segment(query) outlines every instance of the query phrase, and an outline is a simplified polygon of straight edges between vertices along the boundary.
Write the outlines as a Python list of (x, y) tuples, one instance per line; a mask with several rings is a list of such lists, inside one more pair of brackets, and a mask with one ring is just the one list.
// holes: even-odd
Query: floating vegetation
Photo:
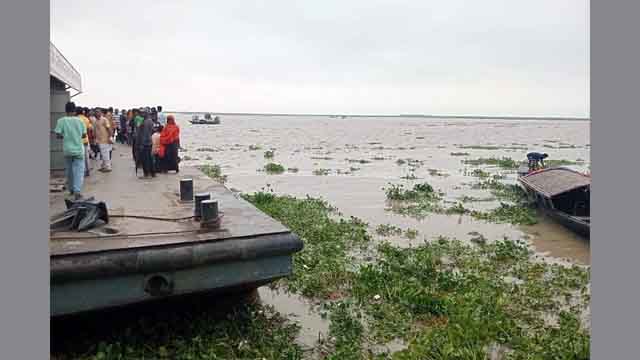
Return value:
[(488, 165), (497, 166), (501, 168), (508, 169), (516, 169), (519, 167), (520, 163), (508, 157), (504, 157), (502, 158), (483, 158), (463, 160), (462, 162), (465, 164), (477, 166), (482, 165)]
[(412, 240), (416, 239), (419, 233), (419, 231), (415, 229), (407, 229), (404, 233), (404, 237), (408, 239)]
[(193, 300), (169, 311), (130, 313), (130, 321), (113, 321), (103, 325), (101, 331), (88, 331), (79, 336), (61, 337), (51, 349), (51, 359), (72, 359), (87, 360), (110, 359), (302, 359), (303, 350), (295, 341), (300, 327), (276, 311), (271, 306), (243, 303), (233, 307), (229, 306), (226, 313), (222, 313), (220, 307), (212, 306), (211, 299), (207, 300)]
[(375, 230), (378, 235), (383, 236), (397, 236), (402, 234), (403, 233), (402, 229), (394, 225), (388, 224), (381, 224), (377, 226)]
[(430, 176), (447, 177), (450, 175), (448, 174), (447, 174), (438, 169), (428, 169), (429, 174)]
[(311, 157), (311, 159), (316, 160), (333, 160), (333, 158), (331, 157), (325, 156), (323, 157)]
[[(589, 271), (578, 267), (563, 267), (537, 263), (531, 260), (529, 251), (525, 244), (507, 240), (481, 245), (465, 245), (459, 241), (441, 238), (435, 242), (426, 243), (414, 248), (402, 249), (385, 243), (378, 247), (379, 261), (362, 267), (358, 273), (352, 292), (355, 299), (352, 305), (342, 309), (354, 321), (362, 321), (374, 341), (382, 342), (397, 338), (406, 340), (409, 347), (394, 354), (395, 359), (489, 359), (488, 350), (495, 343), (510, 349), (509, 356), (514, 359), (537, 358), (556, 358), (589, 359), (589, 331), (580, 325), (583, 306), (570, 306), (570, 299), (576, 298), (583, 303), (588, 301)], [(551, 325), (543, 320), (551, 315), (557, 319), (557, 324)], [(507, 276), (521, 280), (515, 283), (503, 280)], [(362, 335), (353, 339), (356, 343), (368, 337)], [(353, 344), (356, 351), (363, 345)]]
[(538, 222), (536, 213), (534, 209), (528, 206), (524, 206), (520, 204), (515, 205), (503, 203), (501, 203), (499, 207), (487, 212), (475, 211), (471, 211), (471, 216), (477, 219), (483, 220), (496, 223), (509, 223), (517, 225), (533, 225)]
[(275, 155), (275, 151), (273, 150), (269, 150), (264, 153), (264, 158), (267, 159), (273, 159)]
[(491, 174), (481, 169), (474, 169), (473, 171), (469, 173), (469, 175), (481, 178), (487, 178), (491, 176)]
[(331, 172), (331, 169), (319, 168), (321, 169), (314, 169), (313, 172), (314, 175), (322, 176), (327, 175)]
[(354, 217), (336, 219), (333, 215), (337, 214), (336, 210), (323, 200), (309, 197), (302, 199), (286, 196), (277, 196), (269, 192), (259, 192), (251, 195), (243, 195), (243, 198), (249, 201), (262, 211), (281, 222), (299, 236), (304, 241), (304, 250), (293, 255), (293, 266), (296, 270), (288, 277), (278, 282), (289, 290), (311, 298), (326, 299), (342, 292), (350, 286), (354, 274), (349, 269), (350, 260), (347, 254), (349, 250), (368, 243), (371, 239), (367, 231), (367, 224)]
[(212, 148), (202, 147), (204, 148), (197, 148), (196, 151), (199, 152), (218, 152), (219, 150)]
[(296, 173), (300, 170), (299, 169), (294, 167), (295, 168), (288, 168), (287, 171), (291, 173)]
[(497, 198), (501, 200), (507, 200), (516, 203), (527, 203), (527, 194), (522, 188), (517, 185), (513, 184), (505, 184), (495, 179), (489, 179), (482, 182), (474, 184), (471, 188), (477, 189), (481, 189), (490, 190), (491, 194)]
[(221, 167), (218, 165), (212, 165), (206, 164), (208, 165), (203, 165), (197, 168), (201, 171), (206, 175), (211, 178), (219, 182), (224, 184), (227, 180), (227, 175), (223, 175), (222, 172)]
[(462, 203), (459, 202), (454, 205), (446, 209), (445, 209), (444, 213), (449, 215), (458, 214), (466, 214), (470, 212), (468, 209), (466, 209)]
[(450, 155), (453, 156), (469, 156), (470, 154), (466, 152), (451, 152)]
[[(278, 283), (296, 293), (322, 301), (322, 307), (330, 322), (328, 338), (321, 341), (321, 357), (329, 359), (357, 359), (372, 358), (371, 350), (375, 345), (398, 339), (408, 344), (405, 348), (386, 356), (401, 359), (486, 359), (495, 343), (509, 349), (508, 356), (513, 359), (544, 358), (589, 359), (590, 334), (580, 321), (589, 303), (589, 269), (577, 266), (564, 266), (536, 261), (526, 244), (505, 239), (490, 242), (479, 233), (472, 234), (476, 240), (471, 244), (443, 237), (409, 248), (398, 248), (386, 242), (377, 246), (375, 261), (353, 267), (347, 251), (369, 243), (365, 224), (355, 218), (337, 220), (328, 215), (337, 211), (321, 200), (311, 198), (299, 199), (262, 192), (244, 197), (272, 217), (282, 222), (304, 240), (305, 248), (294, 256), (294, 274)], [(377, 227), (383, 232), (397, 232), (399, 228), (390, 225)], [(328, 302), (321, 299), (340, 299)]]
[(434, 190), (431, 185), (425, 182), (420, 184), (415, 184), (412, 189), (405, 189), (403, 184), (389, 184), (389, 187), (383, 188), (386, 194), (388, 200), (414, 201), (425, 200), (439, 200), (442, 195)]
[(257, 145), (250, 145), (249, 148), (250, 151), (254, 151), (261, 150), (262, 148), (261, 146)]
[(463, 203), (476, 202), (486, 202), (495, 201), (496, 199), (495, 197), (491, 197), (481, 198), (465, 195), (464, 195), (458, 199)]
[(473, 236), (470, 239), (471, 242), (479, 245), (484, 245), (486, 244), (488, 239), (482, 234), (476, 231), (471, 231), (473, 232), (469, 232), (468, 235)]
[(370, 160), (362, 159), (345, 159), (350, 163), (357, 163), (364, 164), (371, 163), (371, 161)]
[(396, 159), (396, 164), (399, 165), (404, 165), (406, 162), (406, 160), (402, 159), (398, 159), (397, 161)]
[(411, 172), (410, 174), (402, 176), (401, 179), (410, 180), (415, 180), (419, 178), (417, 177), (416, 177), (414, 172)]
[(264, 170), (269, 174), (280, 174), (285, 172), (285, 168), (281, 165), (276, 163), (269, 163), (264, 166)]

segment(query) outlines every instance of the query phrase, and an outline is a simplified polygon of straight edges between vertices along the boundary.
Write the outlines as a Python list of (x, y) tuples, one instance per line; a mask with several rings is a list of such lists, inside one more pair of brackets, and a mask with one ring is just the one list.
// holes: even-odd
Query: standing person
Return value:
[(144, 120), (143, 116), (141, 114), (141, 110), (137, 109), (134, 109), (133, 114), (134, 116), (132, 120), (132, 153), (135, 165), (136, 165), (136, 169), (139, 168), (141, 158), (140, 156), (140, 142), (138, 140), (140, 133), (140, 127)]
[(124, 110), (120, 112), (119, 119), (119, 130), (118, 135), (119, 133), (119, 139), (121, 144), (126, 144), (127, 130), (127, 118)]
[(152, 154), (154, 165), (154, 173), (162, 172), (163, 167), (161, 161), (162, 157), (160, 153), (161, 146), (160, 141), (160, 134), (164, 126), (160, 125), (155, 127), (154, 128), (154, 132), (151, 137), (152, 143)]
[(158, 122), (162, 127), (166, 126), (166, 122), (167, 122), (166, 116), (163, 110), (162, 106), (157, 106), (157, 114)]
[(127, 111), (126, 116), (126, 144), (128, 145), (132, 145), (133, 131), (133, 111), (132, 109)]
[(92, 159), (97, 160), (97, 157), (99, 153), (99, 147), (96, 141), (95, 135), (95, 131), (97, 127), (97, 122), (96, 111), (97, 110), (93, 109), (89, 111), (89, 117), (93, 131), (92, 131), (90, 139), (90, 148), (92, 156), (91, 157)]
[(161, 148), (160, 153), (162, 155), (162, 168), (163, 172), (171, 171), (179, 172), (178, 159), (178, 150), (180, 146), (180, 129), (175, 123), (175, 117), (172, 115), (167, 115), (167, 123), (161, 132), (160, 139)]
[(143, 174), (145, 178), (156, 176), (153, 168), (152, 149), (152, 141), (151, 137), (153, 133), (154, 123), (153, 125), (152, 116), (150, 113), (146, 113), (142, 125), (137, 129), (138, 135), (135, 141), (138, 145), (140, 161), (142, 164), (143, 170)]
[(84, 178), (84, 167), (85, 163), (84, 158), (85, 150), (83, 141), (87, 136), (86, 128), (84, 123), (80, 118), (76, 116), (76, 108), (74, 102), (68, 102), (65, 106), (66, 115), (57, 120), (56, 127), (54, 131), (57, 135), (57, 137), (63, 139), (63, 151), (65, 162), (65, 172), (67, 180), (67, 187), (72, 197), (77, 200), (82, 198), (81, 194)]
[(106, 116), (103, 113), (101, 109), (98, 109), (96, 114), (98, 119), (96, 125), (95, 131), (96, 135), (96, 141), (98, 145), (102, 162), (101, 166), (99, 171), (104, 172), (108, 172), (112, 171), (111, 164), (111, 148), (112, 142), (111, 137), (112, 131), (110, 127), (110, 123)]
[(89, 148), (90, 144), (90, 140), (93, 136), (93, 129), (90, 119), (86, 116), (87, 108), (77, 107), (76, 112), (77, 115), (83, 122), (87, 131), (87, 137), (83, 138), (83, 143), (85, 151), (84, 157), (85, 165), (85, 177), (90, 176), (89, 157), (90, 150)]
[(112, 159), (113, 145), (114, 140), (115, 142), (115, 137), (118, 130), (117, 128), (118, 124), (113, 115), (113, 108), (109, 106), (106, 116), (109, 122), (110, 130), (110, 138), (111, 140), (109, 152), (109, 159)]

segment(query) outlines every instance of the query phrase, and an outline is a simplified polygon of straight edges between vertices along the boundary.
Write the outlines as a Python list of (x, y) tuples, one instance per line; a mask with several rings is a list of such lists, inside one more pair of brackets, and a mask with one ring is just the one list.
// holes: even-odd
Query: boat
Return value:
[(212, 118), (210, 113), (206, 113), (203, 119), (199, 118), (199, 116), (194, 114), (191, 121), (190, 119), (190, 123), (193, 124), (216, 125), (220, 124), (220, 117), (216, 116)]
[(530, 198), (548, 216), (571, 230), (587, 238), (590, 236), (590, 193), (591, 177), (587, 175), (565, 167), (554, 167), (531, 171), (524, 165), (518, 171), (518, 181)]

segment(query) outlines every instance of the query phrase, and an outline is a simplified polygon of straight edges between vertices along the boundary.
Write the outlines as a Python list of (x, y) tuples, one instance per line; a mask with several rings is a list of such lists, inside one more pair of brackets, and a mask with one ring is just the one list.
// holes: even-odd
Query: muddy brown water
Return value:
[[(179, 114), (176, 119), (181, 127), (182, 146), (187, 150), (180, 155), (191, 159), (183, 161), (184, 165), (218, 164), (228, 178), (227, 187), (248, 194), (267, 188), (279, 194), (322, 197), (346, 216), (355, 216), (369, 223), (372, 231), (380, 224), (392, 224), (406, 230), (410, 228), (418, 231), (418, 236), (411, 240), (399, 235), (387, 239), (399, 246), (408, 246), (439, 236), (444, 236), (466, 240), (479, 233), (488, 239), (527, 239), (540, 254), (553, 259), (588, 265), (590, 261), (589, 242), (545, 217), (535, 226), (517, 226), (478, 221), (468, 216), (434, 214), (421, 219), (398, 215), (386, 210), (387, 205), (383, 187), (391, 183), (411, 186), (417, 182), (427, 181), (435, 188), (444, 192), (446, 201), (455, 202), (465, 195), (481, 198), (491, 196), (487, 191), (470, 189), (470, 185), (480, 180), (468, 174), (478, 167), (462, 164), (464, 159), (495, 157), (509, 157), (518, 161), (525, 159), (528, 151), (547, 152), (551, 159), (581, 161), (574, 168), (588, 172), (590, 163), (590, 122), (553, 120), (503, 120), (349, 117), (345, 119), (310, 116), (221, 116), (221, 126), (189, 125), (190, 115)], [(292, 314), (302, 326), (300, 342), (311, 347), (321, 334), (326, 334), (328, 326), (304, 299), (296, 296), (279, 294), (265, 288), (260, 288), (261, 299), (285, 314)], [(288, 172), (278, 175), (268, 175), (261, 169), (269, 162), (279, 163), (286, 168), (296, 168), (297, 172)], [(516, 173), (489, 166), (479, 166), (485, 171), (506, 176), (506, 182), (515, 182)], [(464, 204), (469, 209), (486, 209), (497, 206), (496, 200)], [(264, 159), (265, 150), (275, 150), (274, 159)], [(328, 169), (328, 175), (315, 175), (313, 170)], [(412, 160), (399, 165), (397, 159)], [(401, 178), (412, 175), (418, 179), (410, 180)], [(473, 147), (492, 147), (488, 150)], [(451, 153), (469, 153), (456, 156)]]

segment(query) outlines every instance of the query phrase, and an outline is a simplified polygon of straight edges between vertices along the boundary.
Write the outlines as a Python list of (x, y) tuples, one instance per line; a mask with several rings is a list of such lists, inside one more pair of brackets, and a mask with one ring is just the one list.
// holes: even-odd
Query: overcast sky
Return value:
[(51, 39), (82, 75), (84, 93), (73, 99), (82, 104), (127, 107), (142, 105), (163, 105), (165, 109), (189, 111), (305, 113), (563, 116), (589, 117), (590, 74), (589, 51), (589, 2), (569, 0), (440, 1), (312, 0), (233, 1), (51, 0)]

